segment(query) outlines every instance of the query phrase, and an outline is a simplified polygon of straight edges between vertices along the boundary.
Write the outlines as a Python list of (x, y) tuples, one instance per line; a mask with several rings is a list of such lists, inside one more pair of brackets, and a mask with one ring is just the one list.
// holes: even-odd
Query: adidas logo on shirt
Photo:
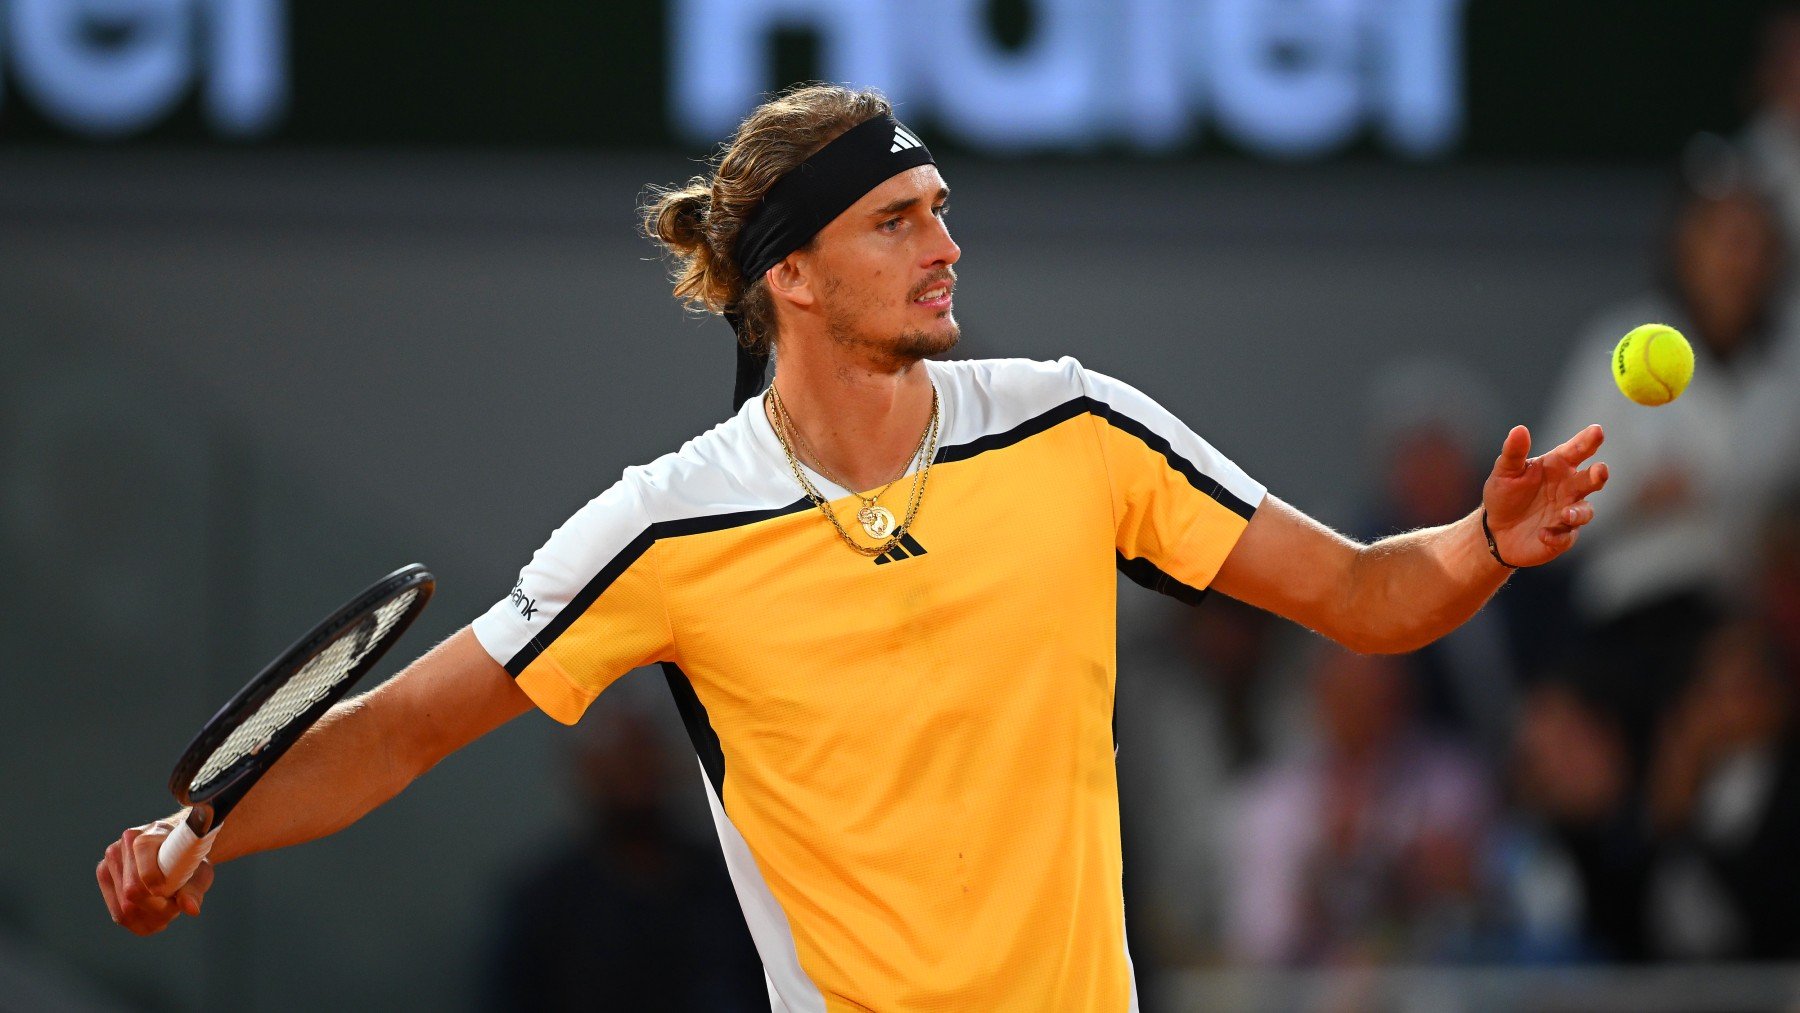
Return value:
[(904, 127), (896, 127), (893, 142), (889, 153), (897, 153), (911, 148), (922, 147), (922, 143), (917, 137)]
[(881, 565), (899, 561), (926, 554), (926, 550), (911, 535), (903, 529), (898, 529), (899, 542), (887, 553), (875, 558), (875, 565)]

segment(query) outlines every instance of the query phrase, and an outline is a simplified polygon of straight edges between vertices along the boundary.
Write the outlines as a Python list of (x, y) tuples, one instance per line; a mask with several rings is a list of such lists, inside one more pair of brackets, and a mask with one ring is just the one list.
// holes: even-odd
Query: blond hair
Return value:
[(651, 187), (640, 209), (644, 233), (672, 257), (673, 294), (695, 312), (722, 313), (729, 309), (742, 317), (741, 340), (753, 351), (767, 354), (775, 337), (773, 305), (763, 278), (744, 280), (733, 255), (737, 238), (774, 183), (841, 134), (870, 119), (892, 113), (891, 103), (878, 92), (825, 84), (793, 86), (760, 105), (748, 115), (710, 163), (711, 173), (693, 176), (680, 187)]

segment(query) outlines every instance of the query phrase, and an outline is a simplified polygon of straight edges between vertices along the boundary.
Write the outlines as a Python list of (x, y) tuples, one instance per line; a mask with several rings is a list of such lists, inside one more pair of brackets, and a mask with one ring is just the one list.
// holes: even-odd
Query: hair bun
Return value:
[(655, 213), (651, 228), (653, 235), (680, 256), (687, 257), (701, 252), (707, 245), (706, 227), (712, 201), (711, 190), (703, 181), (695, 180), (683, 188), (663, 193), (654, 206)]

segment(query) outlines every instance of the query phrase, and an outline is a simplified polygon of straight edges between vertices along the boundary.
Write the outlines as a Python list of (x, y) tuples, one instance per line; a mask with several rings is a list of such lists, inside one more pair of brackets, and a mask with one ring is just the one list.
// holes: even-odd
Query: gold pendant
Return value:
[(895, 517), (886, 507), (866, 505), (857, 514), (863, 528), (871, 538), (884, 539), (891, 534), (895, 526)]

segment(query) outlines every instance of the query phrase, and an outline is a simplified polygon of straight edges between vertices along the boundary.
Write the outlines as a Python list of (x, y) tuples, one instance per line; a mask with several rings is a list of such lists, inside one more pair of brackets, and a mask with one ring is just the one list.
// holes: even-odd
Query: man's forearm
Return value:
[(531, 704), (502, 667), (488, 656), (469, 629), (462, 629), (376, 690), (333, 707), (255, 786), (225, 822), (212, 854), (219, 860), (307, 841), (341, 830), (392, 797), (444, 757), (526, 710)]
[(1326, 632), (1349, 648), (1366, 653), (1399, 653), (1414, 650), (1439, 638), (1475, 614), (1512, 572), (1498, 563), (1487, 548), (1478, 511), (1450, 524), (1396, 535), (1361, 548), (1352, 565), (1349, 589), (1337, 629)]
[(241, 801), (225, 821), (210, 857), (215, 863), (257, 852), (310, 841), (343, 829), (402, 790), (420, 773), (403, 762), (394, 737), (383, 725), (382, 689), (337, 704), (298, 740)]
[[(1364, 547), (1335, 532), (1272, 495), (1266, 495), (1211, 582), (1224, 593), (1315, 630), (1352, 649), (1367, 653), (1399, 653), (1423, 647), (1473, 615), (1505, 581), (1511, 570), (1491, 554), (1479, 510), (1449, 525), (1401, 534)], [(1529, 432), (1521, 426), (1511, 429), (1481, 495), (1500, 555), (1512, 564), (1534, 566), (1549, 562), (1574, 544), (1581, 527), (1595, 514), (1587, 498), (1607, 483), (1605, 464), (1583, 466), (1604, 439), (1599, 426), (1591, 426), (1541, 457), (1531, 458)]]

